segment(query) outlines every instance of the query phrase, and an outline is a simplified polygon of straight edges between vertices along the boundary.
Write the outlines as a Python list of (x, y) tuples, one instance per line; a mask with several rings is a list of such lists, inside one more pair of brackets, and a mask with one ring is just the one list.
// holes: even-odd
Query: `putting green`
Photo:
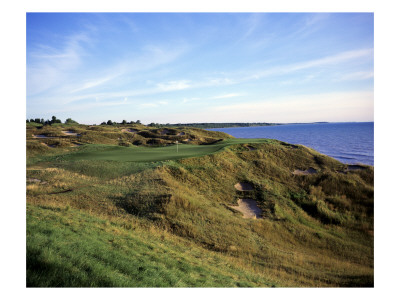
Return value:
[(107, 160), (116, 161), (139, 162), (150, 162), (168, 160), (174, 160), (191, 157), (207, 155), (218, 152), (228, 146), (237, 144), (260, 143), (266, 143), (268, 139), (229, 139), (210, 145), (202, 145), (180, 144), (178, 146), (178, 152), (175, 145), (163, 147), (127, 147), (119, 146), (97, 145), (85, 145), (80, 151), (63, 156), (63, 160)]

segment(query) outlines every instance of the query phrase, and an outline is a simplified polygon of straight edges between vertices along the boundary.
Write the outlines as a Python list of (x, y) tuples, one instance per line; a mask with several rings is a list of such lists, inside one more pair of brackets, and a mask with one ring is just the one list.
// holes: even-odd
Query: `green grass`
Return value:
[(172, 287), (203, 287), (276, 286), (276, 283), (269, 280), (264, 276), (253, 274), (247, 270), (232, 267), (229, 259), (221, 255), (215, 254), (210, 254), (194, 245), (189, 248), (166, 240), (164, 236), (150, 233), (140, 229), (134, 230), (128, 230), (117, 225), (86, 214), (81, 212), (68, 209), (56, 209), (49, 207), (40, 207), (28, 205), (27, 210), (27, 287), (46, 287)]
[(248, 143), (265, 143), (268, 141), (264, 139), (230, 139), (209, 145), (201, 145), (181, 144), (177, 146), (153, 147), (130, 147), (101, 145), (88, 145), (79, 151), (57, 158), (60, 160), (76, 161), (77, 160), (104, 160), (126, 162), (152, 162), (168, 160), (176, 160), (184, 158), (202, 156), (212, 154), (222, 150), (226, 147), (239, 144)]
[[(90, 144), (77, 148), (58, 147), (49, 149), (36, 141), (29, 141), (27, 165), (27, 281), (29, 286), (308, 286), (373, 286), (374, 282), (374, 192), (373, 185), (374, 171), (372, 167), (341, 174), (347, 167), (335, 160), (308, 148), (266, 139), (230, 139), (207, 145), (181, 144), (176, 154), (176, 146), (154, 147), (117, 146), (120, 133), (113, 128), (94, 127), (100, 141), (105, 133), (112, 145)], [(229, 207), (236, 204), (238, 198), (252, 198), (263, 211), (263, 220), (243, 219), (241, 214)], [(255, 188), (252, 192), (235, 191), (234, 185), (239, 181), (251, 182)], [(306, 170), (311, 166), (319, 172), (308, 176), (296, 176), (291, 173), (296, 169)], [(207, 131), (198, 131), (204, 141), (218, 136), (207, 136)], [(256, 150), (250, 152), (249, 145)]]

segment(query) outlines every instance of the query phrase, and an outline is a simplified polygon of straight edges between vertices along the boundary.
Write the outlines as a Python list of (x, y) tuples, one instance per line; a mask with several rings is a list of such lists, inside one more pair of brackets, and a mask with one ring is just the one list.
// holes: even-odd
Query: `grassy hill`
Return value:
[[(222, 286), (373, 286), (374, 278), (373, 220), (374, 196), (374, 169), (368, 166), (350, 167), (306, 147), (266, 139), (234, 139), (227, 134), (191, 128), (152, 128), (140, 125), (129, 126), (66, 126), (27, 127), (27, 286), (197, 286), (201, 287)], [(236, 209), (239, 199), (254, 199), (262, 212), (262, 218), (246, 218)], [(239, 182), (252, 188), (245, 190), (235, 189)], [(176, 153), (175, 140), (181, 143)]]

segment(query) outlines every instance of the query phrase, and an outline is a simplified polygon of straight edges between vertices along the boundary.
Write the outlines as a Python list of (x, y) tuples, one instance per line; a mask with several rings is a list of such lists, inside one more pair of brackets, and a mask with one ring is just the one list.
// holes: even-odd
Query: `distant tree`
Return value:
[(26, 123), (29, 123), (29, 119), (26, 119)]
[(106, 122), (102, 122), (101, 125), (107, 125), (107, 123)]
[(141, 124), (141, 122), (142, 121), (138, 120), (137, 119), (136, 124)]
[(155, 127), (157, 125), (153, 122), (148, 125), (151, 127)]
[(124, 119), (122, 122), (122, 125), (126, 125), (127, 123), (126, 119), (125, 121)]
[(31, 118), (29, 122), (34, 122), (34, 119)]
[(65, 124), (78, 124), (78, 122), (75, 122), (77, 121), (70, 119), (72, 118), (67, 118), (65, 122)]
[(40, 118), (35, 118), (34, 122), (38, 123), (42, 123), (41, 122)]
[(40, 123), (43, 124), (45, 123), (43, 122), (45, 122), (43, 118), (41, 118)]
[(113, 122), (110, 120), (108, 120), (107, 123), (107, 125), (113, 125)]

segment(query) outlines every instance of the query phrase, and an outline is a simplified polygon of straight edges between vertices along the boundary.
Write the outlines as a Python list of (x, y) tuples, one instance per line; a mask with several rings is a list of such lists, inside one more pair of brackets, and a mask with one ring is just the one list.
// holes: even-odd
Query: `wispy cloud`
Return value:
[(115, 75), (114, 75), (92, 80), (85, 83), (80, 87), (77, 88), (71, 91), (71, 93), (75, 93), (78, 92), (95, 87), (99, 86), (119, 76), (117, 75), (119, 74)]
[(359, 80), (363, 80), (370, 79), (374, 77), (374, 72), (372, 71), (359, 71), (361, 72), (356, 72), (339, 75), (338, 74), (337, 80), (340, 81), (345, 81), (350, 80), (348, 81)]
[(165, 83), (161, 83), (157, 84), (157, 88), (162, 91), (173, 91), (186, 89), (191, 87), (188, 80), (180, 80), (178, 81), (170, 81)]
[(141, 107), (144, 108), (151, 108), (158, 107), (159, 105), (155, 103), (143, 103), (138, 105)]
[(360, 49), (342, 52), (334, 55), (324, 57), (319, 59), (311, 60), (293, 64), (285, 65), (277, 67), (273, 67), (269, 69), (256, 72), (245, 79), (257, 79), (268, 76), (277, 75), (282, 75), (308, 69), (314, 68), (318, 68), (330, 65), (335, 65), (346, 62), (364, 58), (368, 58), (372, 59), (373, 55), (373, 49), (368, 48), (366, 49)]
[(31, 95), (39, 93), (49, 89), (57, 85), (61, 85), (67, 77), (68, 73), (81, 65), (82, 61), (82, 57), (85, 53), (82, 43), (90, 43), (91, 39), (85, 34), (81, 33), (66, 38), (63, 46), (61, 49), (57, 49), (44, 45), (39, 45), (35, 50), (28, 53), (27, 60), (27, 94)]
[(242, 94), (236, 93), (230, 93), (228, 94), (220, 95), (212, 97), (211, 99), (223, 99), (237, 97), (242, 96)]

